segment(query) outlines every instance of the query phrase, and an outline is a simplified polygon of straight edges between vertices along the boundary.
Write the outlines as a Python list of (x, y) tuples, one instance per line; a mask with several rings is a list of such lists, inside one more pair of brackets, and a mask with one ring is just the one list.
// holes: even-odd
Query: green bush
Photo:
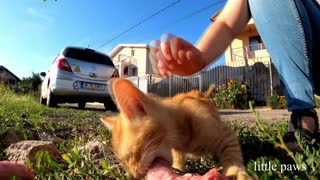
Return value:
[(41, 85), (42, 81), (41, 77), (39, 73), (34, 73), (34, 71), (30, 77), (26, 77), (22, 78), (21, 82), (19, 84), (19, 92), (24, 93), (28, 93), (34, 91), (39, 91), (39, 89)]
[[(255, 159), (251, 159), (247, 166), (247, 170), (249, 174), (257, 179), (320, 179), (320, 172), (318, 169), (320, 166), (320, 154), (319, 147), (316, 146), (314, 141), (308, 142), (303, 138), (302, 138), (298, 132), (294, 133), (297, 140), (297, 144), (301, 147), (301, 152), (293, 152), (289, 149), (287, 147), (282, 138), (286, 130), (283, 126), (276, 126), (275, 129), (260, 119), (259, 112), (255, 111), (250, 105), (250, 107), (254, 114), (256, 119), (256, 123), (259, 130), (257, 135), (273, 145), (275, 149), (281, 150), (284, 154), (279, 158), (275, 157), (278, 155), (273, 153), (272, 156), (262, 156)], [(257, 164), (264, 165), (264, 168), (257, 166)]]
[(273, 109), (286, 109), (287, 107), (287, 102), (284, 96), (274, 95), (270, 96), (267, 99), (267, 106)]
[(240, 82), (232, 80), (229, 80), (227, 83), (220, 88), (218, 90), (214, 95), (213, 101), (219, 109), (244, 109), (248, 108), (247, 102), (248, 100), (248, 94), (246, 85), (240, 83)]
[(320, 108), (320, 98), (317, 98), (316, 96), (316, 107), (319, 108)]

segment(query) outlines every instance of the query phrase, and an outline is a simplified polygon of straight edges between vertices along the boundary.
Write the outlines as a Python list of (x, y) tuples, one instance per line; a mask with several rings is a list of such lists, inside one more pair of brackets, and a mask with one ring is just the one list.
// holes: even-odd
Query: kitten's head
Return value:
[[(190, 127), (182, 125), (190, 120), (193, 114), (186, 110), (185, 104), (190, 104), (192, 109), (200, 105), (195, 104), (192, 100), (197, 99), (201, 101), (208, 101), (211, 94), (215, 86), (211, 86), (205, 95), (195, 90), (188, 93), (182, 93), (170, 98), (161, 99), (152, 97), (145, 94), (129, 81), (124, 79), (115, 79), (110, 82), (109, 90), (121, 113), (115, 117), (102, 117), (101, 121), (112, 130), (112, 144), (117, 155), (120, 160), (135, 178), (140, 178), (145, 176), (152, 165), (156, 163), (160, 163), (167, 167), (172, 165), (172, 158), (171, 151), (173, 147), (188, 141)], [(209, 111), (215, 111), (215, 108), (210, 108)], [(190, 99), (193, 103), (188, 103)]]
[(161, 159), (163, 163), (172, 164), (171, 148), (168, 147), (167, 130), (166, 126), (169, 124), (164, 125), (165, 118), (169, 120), (170, 114), (163, 105), (156, 100), (146, 95), (133, 85), (130, 81), (123, 79), (113, 79), (109, 86), (109, 90), (120, 111), (119, 115), (115, 117), (102, 117), (101, 120), (108, 128), (112, 130), (112, 142), (115, 152), (120, 160), (128, 169), (135, 178), (137, 178), (145, 176), (153, 161)]

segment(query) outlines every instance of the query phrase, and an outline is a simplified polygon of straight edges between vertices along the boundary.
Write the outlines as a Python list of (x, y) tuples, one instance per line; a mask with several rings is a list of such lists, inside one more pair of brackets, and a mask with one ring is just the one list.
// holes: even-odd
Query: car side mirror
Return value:
[(44, 77), (46, 76), (46, 73), (45, 72), (41, 72), (40, 75)]

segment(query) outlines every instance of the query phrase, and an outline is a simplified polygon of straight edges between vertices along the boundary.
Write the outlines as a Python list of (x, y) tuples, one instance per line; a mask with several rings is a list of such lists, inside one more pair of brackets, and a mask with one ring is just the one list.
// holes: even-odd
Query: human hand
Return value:
[(6, 161), (0, 161), (0, 179), (2, 180), (2, 179), (6, 180), (15, 177), (16, 179), (29, 180), (33, 180), (34, 178), (34, 176), (30, 168), (25, 165), (14, 162)]
[(151, 42), (151, 50), (149, 55), (154, 72), (159, 75), (166, 78), (172, 73), (181, 76), (188, 76), (193, 74), (199, 71), (204, 68), (205, 68), (206, 64), (203, 56), (201, 52), (194, 46), (188, 42), (181, 38), (175, 36), (171, 34), (165, 34), (161, 37), (161, 41), (157, 40)]

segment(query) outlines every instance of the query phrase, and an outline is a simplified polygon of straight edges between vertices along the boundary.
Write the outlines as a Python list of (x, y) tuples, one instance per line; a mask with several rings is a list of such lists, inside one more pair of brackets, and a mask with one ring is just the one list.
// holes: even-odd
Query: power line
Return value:
[(150, 19), (157, 15), (174, 6), (183, 0), (178, 0), (161, 9), (155, 13), (146, 18), (132, 26), (128, 28), (128, 29), (117, 35), (111, 39), (99, 46), (98, 49), (102, 48), (103, 47), (109, 43), (122, 36), (128, 32), (134, 29)]
[[(189, 13), (181, 17), (174, 20), (173, 21), (163, 25), (157, 28), (160, 29), (166, 29), (168, 27), (172, 27), (183, 21), (199, 14), (202, 13), (207, 10), (211, 8), (215, 7), (220, 4), (224, 2), (226, 2), (226, 0), (221, 0), (214, 3), (208, 5), (196, 10)], [(141, 37), (147, 38), (145, 37), (149, 37), (155, 34), (152, 32), (150, 32)], [(209, 18), (208, 19), (209, 21)]]
[(226, 2), (226, 0), (221, 0), (216, 2), (201, 8), (182, 17), (176, 20), (175, 22), (179, 22), (191, 17), (203, 12), (204, 11), (205, 11), (220, 4), (224, 2)]

